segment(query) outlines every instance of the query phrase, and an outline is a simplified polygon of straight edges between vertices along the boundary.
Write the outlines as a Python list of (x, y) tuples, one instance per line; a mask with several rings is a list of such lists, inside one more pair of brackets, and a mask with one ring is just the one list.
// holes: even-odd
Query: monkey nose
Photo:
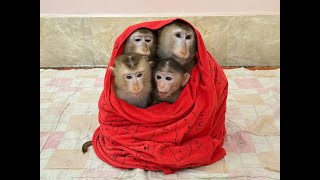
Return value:
[(143, 52), (147, 52), (149, 50), (147, 48), (143, 48), (142, 50)]
[(180, 52), (182, 55), (186, 55), (188, 53), (186, 51), (182, 51)]
[(135, 86), (137, 87), (134, 87), (134, 91), (136, 92), (139, 91), (139, 87)]

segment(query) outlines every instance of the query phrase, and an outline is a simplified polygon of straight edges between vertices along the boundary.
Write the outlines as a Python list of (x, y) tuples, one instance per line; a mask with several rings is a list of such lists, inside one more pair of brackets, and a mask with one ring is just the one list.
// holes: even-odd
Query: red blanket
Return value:
[[(107, 70), (104, 81), (104, 88), (98, 103), (99, 113), (99, 121), (100, 125), (96, 130), (92, 139), (93, 145), (95, 152), (99, 158), (111, 165), (120, 168), (141, 168), (147, 170), (161, 170), (166, 174), (174, 173), (177, 169), (207, 165), (213, 163), (223, 158), (226, 153), (222, 146), (224, 142), (225, 134), (225, 123), (226, 101), (228, 90), (228, 83), (225, 75), (222, 69), (206, 49), (200, 33), (190, 24), (194, 29), (196, 33), (198, 50), (197, 55), (197, 65), (192, 69), (190, 80), (184, 88), (176, 102), (171, 105), (165, 102), (151, 106), (145, 109), (138, 108), (128, 104), (116, 97), (113, 88), (113, 77), (111, 71)], [(122, 54), (125, 39), (136, 29), (143, 27), (155, 30), (179, 18), (165, 20), (145, 22), (133, 25), (127, 28), (116, 40), (110, 60), (109, 66), (113, 65), (115, 57)]]

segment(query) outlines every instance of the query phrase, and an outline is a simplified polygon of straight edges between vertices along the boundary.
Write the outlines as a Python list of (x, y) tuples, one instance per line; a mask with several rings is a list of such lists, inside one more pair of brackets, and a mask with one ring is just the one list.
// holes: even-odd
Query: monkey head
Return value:
[(154, 61), (149, 61), (149, 60), (148, 56), (142, 56), (138, 54), (135, 54), (131, 53), (133, 54), (124, 55), (120, 55), (120, 56), (116, 58), (114, 67), (111, 66), (110, 68), (112, 71), (115, 78), (115, 85), (116, 89), (119, 89), (131, 94), (131, 95), (135, 96), (139, 96), (146, 91), (150, 91), (151, 87), (147, 87), (152, 85), (151, 84), (151, 69), (153, 62)]
[(132, 53), (136, 53), (142, 55), (148, 56), (152, 56), (155, 54), (156, 48), (156, 38), (154, 34), (151, 30), (145, 28), (141, 28), (136, 30), (126, 39), (124, 47), (124, 51), (123, 54)]
[(158, 41), (158, 48), (157, 53), (160, 58), (160, 59), (173, 58), (182, 65), (185, 65), (189, 63), (191, 59), (194, 59), (195, 57), (196, 52), (197, 48), (197, 43), (196, 36), (195, 32), (191, 26), (183, 22), (179, 21), (175, 21), (165, 26), (159, 30)]
[(190, 74), (185, 72), (184, 68), (177, 62), (174, 59), (170, 58), (171, 59), (167, 59), (159, 61), (156, 66), (154, 70), (154, 80), (156, 85), (156, 89), (155, 91), (157, 95), (158, 96), (163, 99), (169, 97), (173, 94), (178, 91), (180, 92), (181, 88), (186, 85), (190, 77)]

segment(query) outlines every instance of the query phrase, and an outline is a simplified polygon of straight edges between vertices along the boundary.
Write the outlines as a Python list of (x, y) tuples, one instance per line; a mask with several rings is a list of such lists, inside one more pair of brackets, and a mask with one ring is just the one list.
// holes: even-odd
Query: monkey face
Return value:
[(132, 73), (126, 74), (125, 73), (124, 78), (127, 83), (127, 86), (130, 93), (132, 93), (132, 95), (139, 95), (140, 91), (141, 93), (144, 87), (143, 84), (143, 80), (144, 72), (134, 72), (136, 73)]
[(197, 39), (195, 30), (189, 24), (179, 21), (175, 21), (159, 29), (158, 33), (158, 37), (157, 56), (161, 59), (165, 59), (172, 58), (181, 65), (189, 72), (193, 68), (193, 64), (196, 59), (197, 43)]
[(188, 31), (181, 29), (174, 29), (172, 33), (172, 38), (174, 42), (173, 43), (174, 45), (172, 54), (174, 59), (180, 63), (180, 64), (184, 65), (190, 57), (190, 53), (195, 53), (193, 52), (193, 48), (195, 45), (195, 36), (193, 32), (194, 31)]
[(154, 39), (152, 35), (153, 34), (146, 34), (138, 32), (135, 32), (129, 37), (128, 44), (131, 44), (127, 47), (131, 49), (127, 50), (127, 51), (134, 52), (141, 55), (145, 55), (147, 56), (151, 55), (151, 50), (150, 50), (154, 43)]
[(168, 97), (178, 90), (181, 86), (182, 81), (182, 77), (179, 76), (173, 73), (158, 71), (155, 74), (155, 78), (154, 76), (157, 86), (157, 93), (160, 98), (166, 98)]

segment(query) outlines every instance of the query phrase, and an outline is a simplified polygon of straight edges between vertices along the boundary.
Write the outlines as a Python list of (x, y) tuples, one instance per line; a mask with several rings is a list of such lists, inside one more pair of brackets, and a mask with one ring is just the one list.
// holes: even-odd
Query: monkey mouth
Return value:
[(169, 93), (170, 92), (158, 92), (158, 94), (160, 98), (164, 98), (168, 97)]
[(144, 55), (148, 56), (152, 53), (150, 52), (146, 52), (148, 53), (144, 53)]
[(150, 51), (144, 52), (146, 51), (142, 51), (138, 53), (141, 55), (149, 56), (151, 53)]
[(139, 96), (142, 91), (134, 92), (130, 91), (130, 93), (134, 96)]

